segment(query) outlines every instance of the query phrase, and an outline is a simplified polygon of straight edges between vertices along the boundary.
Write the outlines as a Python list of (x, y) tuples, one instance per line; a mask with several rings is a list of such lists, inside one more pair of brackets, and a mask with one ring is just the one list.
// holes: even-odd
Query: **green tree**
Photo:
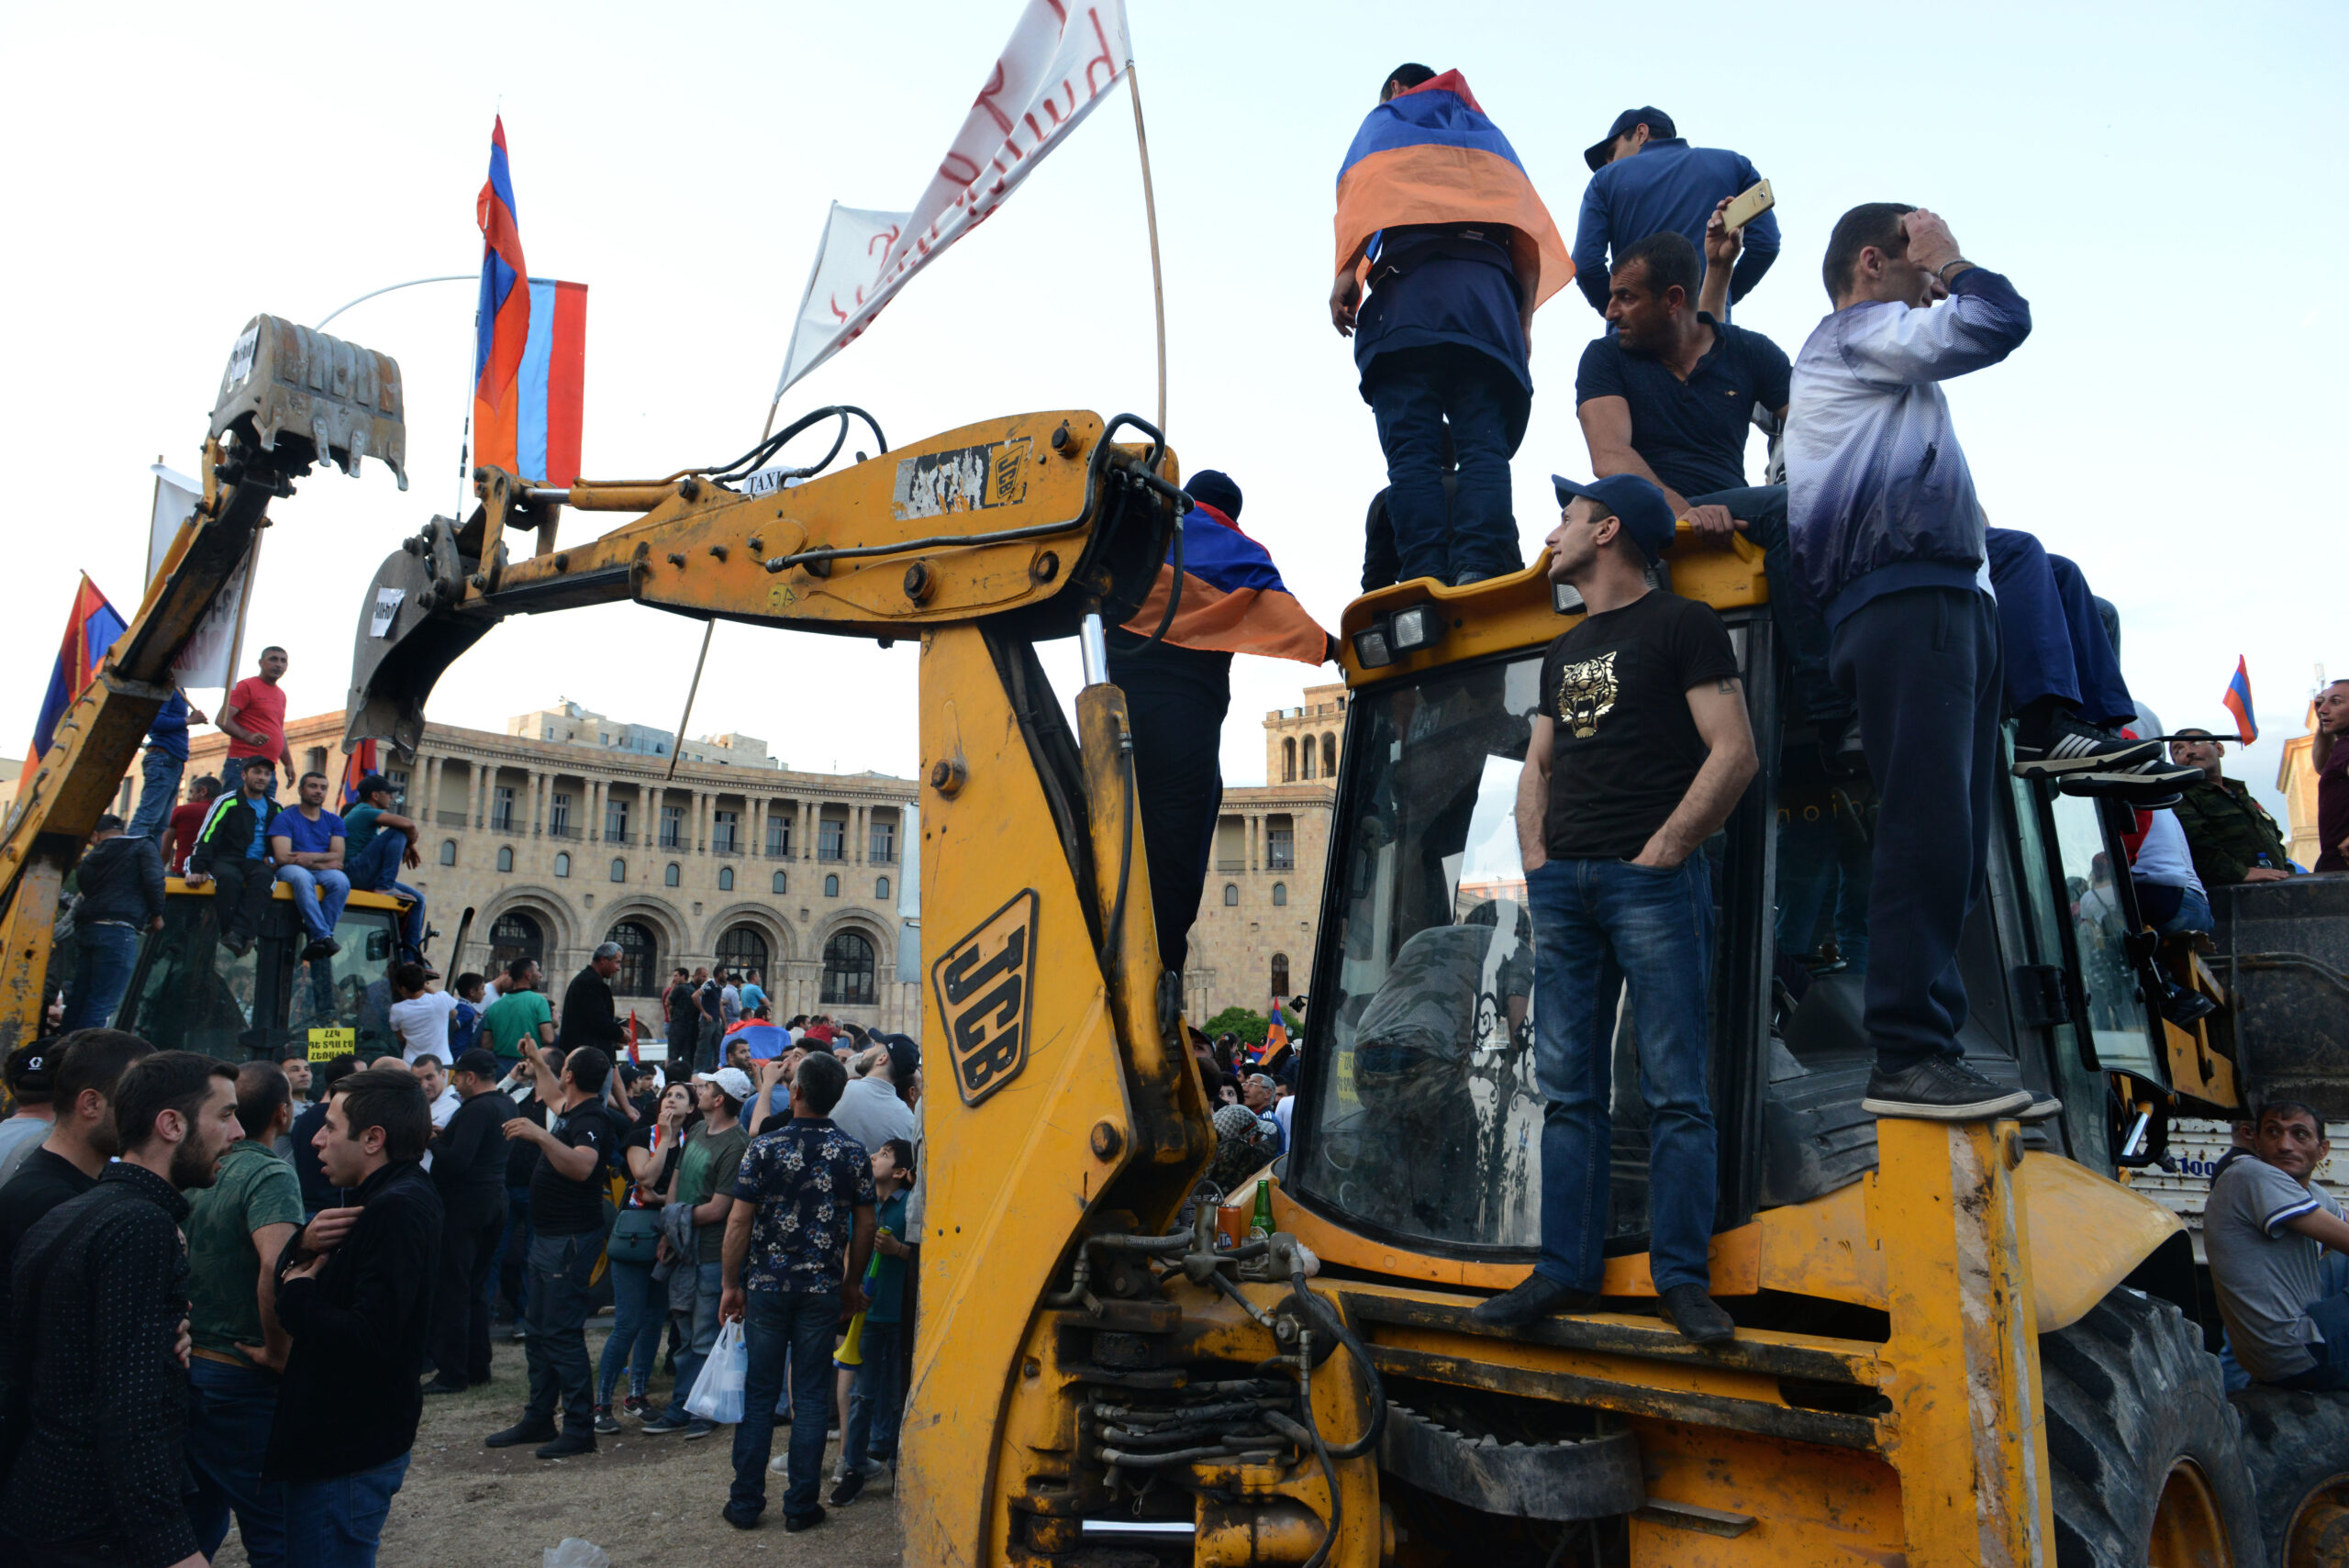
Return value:
[(1268, 1034), (1269, 1021), (1265, 1015), (1244, 1007), (1231, 1006), (1208, 1020), (1202, 1029), (1210, 1040), (1218, 1039), (1226, 1032), (1233, 1033), (1241, 1042), (1253, 1046), (1262, 1045)]

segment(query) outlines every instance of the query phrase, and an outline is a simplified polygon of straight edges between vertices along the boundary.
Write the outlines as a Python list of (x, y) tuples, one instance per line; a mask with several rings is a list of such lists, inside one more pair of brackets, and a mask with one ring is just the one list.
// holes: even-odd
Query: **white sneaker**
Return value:
[(788, 1452), (778, 1452), (772, 1457), (767, 1467), (770, 1473), (788, 1478)]

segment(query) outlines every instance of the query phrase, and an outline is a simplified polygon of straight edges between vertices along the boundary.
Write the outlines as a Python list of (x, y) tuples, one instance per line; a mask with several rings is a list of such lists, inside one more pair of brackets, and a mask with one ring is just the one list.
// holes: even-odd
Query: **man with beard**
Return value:
[(124, 1074), (113, 1103), (122, 1150), (91, 1190), (58, 1207), (25, 1235), (17, 1258), (12, 1382), (23, 1391), (38, 1440), (25, 1445), (0, 1504), (0, 1557), (11, 1562), (115, 1562), (202, 1568), (205, 1560), (182, 1497), (188, 1412), (188, 1267), (180, 1229), (191, 1212), (182, 1189), (210, 1186), (225, 1152), (239, 1137), (234, 1066), (196, 1053), (167, 1051), (144, 1057)]

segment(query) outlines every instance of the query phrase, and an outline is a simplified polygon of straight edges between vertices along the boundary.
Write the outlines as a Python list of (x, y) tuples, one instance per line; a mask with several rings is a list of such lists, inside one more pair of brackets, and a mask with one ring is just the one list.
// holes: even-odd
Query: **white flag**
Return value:
[[(253, 560), (250, 551), (228, 576), (172, 667), (173, 682), (184, 689), (227, 688), (234, 677), (229, 666)], [(181, 528), (201, 499), (201, 484), (158, 463), (150, 466), (157, 481), (150, 527), (148, 571), (150, 582), (161, 565)]]
[(896, 214), (832, 206), (775, 396), (860, 335), (910, 277), (987, 217), (1121, 77), (1130, 50), (1122, 0), (1029, 0), (1009, 40), (993, 65), (963, 125), (914, 211)]

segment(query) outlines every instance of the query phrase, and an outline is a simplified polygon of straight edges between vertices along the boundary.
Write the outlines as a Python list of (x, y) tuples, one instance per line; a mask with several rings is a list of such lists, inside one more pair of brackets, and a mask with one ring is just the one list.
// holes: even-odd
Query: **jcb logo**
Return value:
[(933, 965), (933, 979), (951, 1046), (957, 1090), (965, 1104), (974, 1106), (1015, 1077), (1025, 1066), (1031, 1010), (1037, 893), (1031, 889), (1023, 891), (953, 946)]

